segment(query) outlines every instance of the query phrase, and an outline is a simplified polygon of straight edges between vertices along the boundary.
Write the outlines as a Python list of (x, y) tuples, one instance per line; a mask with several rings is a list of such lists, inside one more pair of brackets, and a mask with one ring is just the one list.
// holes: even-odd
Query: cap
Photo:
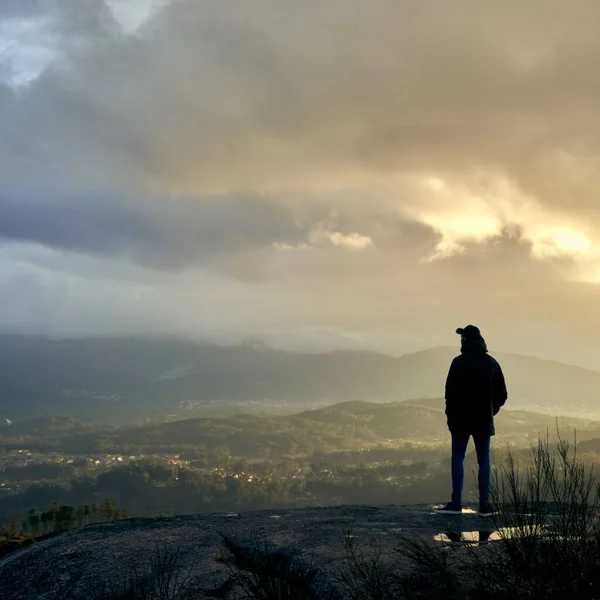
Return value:
[(473, 325), (468, 325), (463, 328), (458, 328), (456, 331), (457, 334), (467, 337), (481, 337), (481, 334), (479, 328)]

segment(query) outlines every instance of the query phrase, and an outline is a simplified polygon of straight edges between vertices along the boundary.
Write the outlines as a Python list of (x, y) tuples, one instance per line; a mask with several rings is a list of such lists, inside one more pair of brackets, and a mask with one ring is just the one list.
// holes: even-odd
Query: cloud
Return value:
[(50, 7), (51, 3), (46, 0), (4, 0), (0, 7), (0, 16), (4, 19), (21, 19), (31, 17), (36, 17), (47, 14), (48, 10)]
[[(395, 326), (408, 339), (438, 340), (435, 331), (478, 315), (483, 323), (493, 313), (503, 325), (496, 330), (508, 342), (506, 322), (534, 323), (538, 339), (544, 323), (592, 320), (591, 307), (600, 277), (599, 149), (600, 129), (596, 115), (600, 92), (597, 31), (600, 6), (591, 0), (518, 2), (511, 0), (493, 6), (472, 0), (405, 2), (378, 0), (348, 9), (342, 0), (284, 3), (268, 0), (240, 3), (173, 0), (154, 10), (135, 4), (128, 29), (123, 30), (123, 8), (96, 1), (3, 3), (0, 12), (16, 31), (30, 21), (42, 30), (48, 68), (27, 84), (0, 87), (0, 235), (16, 248), (46, 246), (56, 262), (51, 273), (68, 273), (73, 260), (103, 261), (108, 273), (101, 284), (67, 275), (86, 308), (98, 287), (123, 290), (121, 267), (144, 269), (149, 305), (166, 307), (173, 303), (190, 323), (196, 282), (223, 292), (204, 312), (224, 329), (224, 313), (243, 330), (247, 321), (273, 336), (328, 329), (347, 339), (371, 339)], [(114, 295), (114, 314), (130, 314), (131, 290)], [(37, 285), (53, 287), (39, 256), (34, 259)], [(11, 289), (33, 285), (12, 274)], [(140, 330), (157, 320), (139, 318)], [(110, 310), (98, 322), (111, 322)], [(9, 69), (23, 70), (18, 59)], [(22, 311), (14, 319), (28, 321)]]
[(417, 238), (425, 242), (428, 234), (417, 226), (406, 231), (397, 253), (380, 259), (375, 252), (343, 253), (314, 248), (307, 252), (272, 250), (267, 277), (256, 279), (233, 277), (192, 265), (176, 271), (159, 271), (112, 259), (72, 254), (29, 245), (7, 245), (1, 250), (0, 279), (6, 307), (0, 318), (0, 330), (65, 335), (170, 335), (229, 343), (258, 338), (285, 349), (362, 348), (401, 352), (431, 345), (456, 343), (454, 328), (472, 321), (482, 327), (493, 351), (501, 349), (539, 354), (592, 366), (599, 353), (589, 330), (597, 330), (597, 293), (589, 288), (583, 294), (579, 284), (565, 282), (555, 268), (545, 263), (532, 269), (528, 249), (508, 233), (482, 247), (478, 244), (442, 262), (418, 264)]
[(354, 250), (363, 250), (374, 247), (373, 241), (370, 237), (354, 232), (345, 234), (339, 231), (333, 231), (326, 228), (321, 224), (311, 230), (308, 234), (308, 239), (311, 244), (319, 244), (323, 242), (328, 242), (334, 246)]
[[(534, 16), (509, 1), (502, 11), (484, 11), (465, 0), (456, 9), (463, 17), (458, 21), (445, 4), (429, 0), (418, 7), (382, 1), (348, 14), (342, 2), (317, 3), (309, 1), (294, 9), (266, 1), (253, 2), (252, 9), (212, 2), (179, 1), (170, 3), (134, 37), (115, 36), (109, 10), (100, 2), (84, 3), (68, 10), (58, 3), (59, 33), (70, 52), (54, 70), (33, 84), (10, 114), (22, 124), (21, 139), (29, 139), (45, 160), (63, 170), (75, 162), (78, 175), (86, 181), (132, 182), (173, 193), (199, 194), (245, 190), (285, 190), (366, 185), (376, 177), (399, 172), (461, 173), (477, 170), (503, 174), (513, 186), (536, 197), (549, 189), (548, 177), (554, 180), (552, 197), (576, 178), (581, 186), (588, 186), (582, 165), (593, 158), (593, 118), (597, 80), (592, 71), (596, 47), (594, 34), (584, 23), (596, 15), (594, 6), (579, 0), (562, 15), (560, 3), (543, 4), (552, 17), (541, 16), (533, 34), (521, 24)], [(96, 49), (67, 43), (74, 38), (101, 41)], [(564, 27), (549, 26), (557, 16), (564, 17)], [(576, 37), (566, 29), (576, 21), (580, 26)], [(42, 136), (44, 148), (34, 141)]]
[(269, 246), (271, 237), (275, 236), (290, 243), (296, 243), (306, 234), (300, 223), (295, 223), (288, 212), (277, 205), (260, 198), (249, 196), (222, 196), (195, 198), (135, 197), (118, 191), (70, 190), (60, 191), (34, 187), (6, 188), (0, 195), (0, 239), (43, 244), (57, 249), (89, 254), (120, 257), (160, 269), (180, 268), (191, 263), (205, 263), (223, 252), (233, 252)]
[(356, 250), (363, 250), (374, 246), (373, 241), (367, 236), (362, 235), (358, 233), (351, 233), (346, 235), (339, 232), (327, 232), (327, 236), (333, 245)]

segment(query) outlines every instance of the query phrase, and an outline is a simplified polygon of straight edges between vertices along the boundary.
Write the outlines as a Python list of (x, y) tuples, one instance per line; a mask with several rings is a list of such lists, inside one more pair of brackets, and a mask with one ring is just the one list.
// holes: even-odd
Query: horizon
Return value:
[[(457, 356), (460, 352), (460, 341), (457, 345), (447, 344), (410, 349), (399, 353), (388, 352), (374, 348), (355, 347), (341, 348), (289, 348), (272, 345), (265, 341), (253, 339), (226, 343), (215, 341), (171, 336), (167, 334), (157, 335), (108, 335), (68, 336), (33, 334), (21, 334), (0, 332), (0, 337), (10, 337), (32, 339), (39, 339), (52, 342), (102, 340), (125, 340), (158, 343), (162, 342), (173, 343), (189, 344), (199, 347), (216, 347), (225, 349), (232, 348), (249, 348), (258, 350), (265, 349), (270, 351), (293, 355), (325, 355), (346, 353), (380, 355), (380, 356), (397, 359), (413, 355), (422, 354), (438, 350), (455, 350)], [(489, 354), (520, 356), (526, 358), (530, 358), (546, 362), (552, 362), (593, 372), (600, 373), (600, 369), (585, 365), (539, 354), (528, 354), (508, 349), (490, 349)]]

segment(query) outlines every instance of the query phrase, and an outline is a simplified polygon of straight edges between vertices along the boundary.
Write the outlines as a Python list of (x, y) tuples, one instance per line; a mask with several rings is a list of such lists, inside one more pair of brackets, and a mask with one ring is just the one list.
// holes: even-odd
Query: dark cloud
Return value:
[(6, 19), (35, 17), (47, 14), (57, 4), (51, 0), (4, 0), (0, 5), (0, 18)]
[[(293, 8), (262, 1), (233, 10), (222, 3), (179, 0), (168, 5), (134, 37), (115, 36), (108, 10), (102, 2), (69, 3), (69, 11), (61, 5), (59, 30), (65, 43), (74, 37), (95, 39), (99, 44), (83, 51), (76, 44), (65, 59), (68, 67), (53, 70), (29, 89), (10, 118), (25, 124), (20, 134), (38, 148), (43, 139), (46, 160), (73, 163), (83, 178), (134, 179), (149, 185), (192, 192), (273, 186), (302, 187), (304, 179), (315, 184), (325, 175), (341, 177), (356, 170), (383, 172), (485, 168), (499, 169), (535, 193), (547, 190), (544, 180), (553, 163), (552, 151), (570, 150), (590, 156), (599, 133), (593, 118), (598, 90), (596, 34), (586, 24), (599, 10), (582, 0), (567, 8), (551, 2), (539, 16), (508, 2), (501, 11), (484, 11), (465, 0), (450, 11), (444, 3), (428, 0), (417, 7), (380, 0), (369, 8), (349, 12), (341, 2), (308, 2)], [(567, 28), (579, 22), (578, 37)], [(553, 24), (561, 16), (565, 26)]]
[(173, 198), (147, 198), (135, 201), (115, 193), (96, 193), (89, 191), (59, 193), (41, 189), (34, 193), (30, 191), (26, 196), (6, 190), (0, 195), (0, 237), (14, 241), (40, 243), (59, 249), (82, 253), (129, 258), (142, 264), (163, 268), (179, 268), (190, 264), (207, 262), (223, 251), (234, 252), (250, 248), (270, 247), (273, 243), (298, 244), (305, 240), (307, 231), (293, 221), (289, 213), (278, 206), (263, 200), (251, 197)]
[[(76, 34), (105, 40), (99, 49), (69, 55), (69, 71), (54, 72), (33, 86), (22, 104), (32, 135), (39, 135), (92, 175), (98, 160), (107, 167), (106, 176), (114, 176), (125, 168), (156, 184), (179, 188), (234, 187), (284, 181), (317, 171), (324, 165), (339, 172), (366, 167), (372, 169), (502, 167), (514, 152), (537, 156), (541, 152), (598, 133), (590, 128), (597, 92), (596, 45), (581, 29), (577, 49), (561, 52), (565, 31), (549, 32), (528, 55), (529, 33), (519, 27), (512, 34), (513, 42), (499, 46), (509, 21), (523, 18), (510, 4), (496, 24), (466, 1), (461, 3), (466, 18), (458, 22), (440, 2), (424, 2), (418, 10), (400, 3), (377, 2), (371, 9), (347, 13), (337, 1), (324, 6), (309, 2), (290, 11), (266, 2), (253, 3), (252, 11), (238, 8), (233, 12), (221, 3), (172, 2), (134, 38), (113, 37), (102, 3), (89, 2), (61, 12), (65, 40)], [(564, 12), (573, 13), (596, 10), (580, 2)], [(546, 26), (543, 15), (537, 28)]]

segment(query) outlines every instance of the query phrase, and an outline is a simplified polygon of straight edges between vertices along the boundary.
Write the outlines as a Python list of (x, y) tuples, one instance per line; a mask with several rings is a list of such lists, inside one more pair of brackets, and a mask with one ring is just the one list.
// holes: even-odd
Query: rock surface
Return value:
[(431, 537), (450, 530), (473, 531), (489, 529), (490, 524), (473, 512), (460, 517), (435, 515), (431, 506), (352, 506), (249, 512), (238, 514), (220, 513), (161, 518), (150, 520), (135, 519), (113, 523), (91, 525), (36, 544), (0, 559), (0, 597), (4, 600), (47, 600), (102, 599), (106, 592), (106, 587), (131, 576), (133, 564), (141, 571), (156, 548), (169, 548), (178, 552), (183, 572), (190, 573), (190, 583), (197, 599), (206, 597), (202, 590), (213, 588), (226, 578), (227, 568), (215, 560), (223, 550), (223, 535), (232, 537), (249, 548), (262, 547), (289, 553), (299, 560), (317, 567), (326, 581), (332, 567), (344, 554), (344, 538), (350, 533), (360, 550), (378, 550), (395, 560), (400, 558), (394, 551), (396, 533)]

